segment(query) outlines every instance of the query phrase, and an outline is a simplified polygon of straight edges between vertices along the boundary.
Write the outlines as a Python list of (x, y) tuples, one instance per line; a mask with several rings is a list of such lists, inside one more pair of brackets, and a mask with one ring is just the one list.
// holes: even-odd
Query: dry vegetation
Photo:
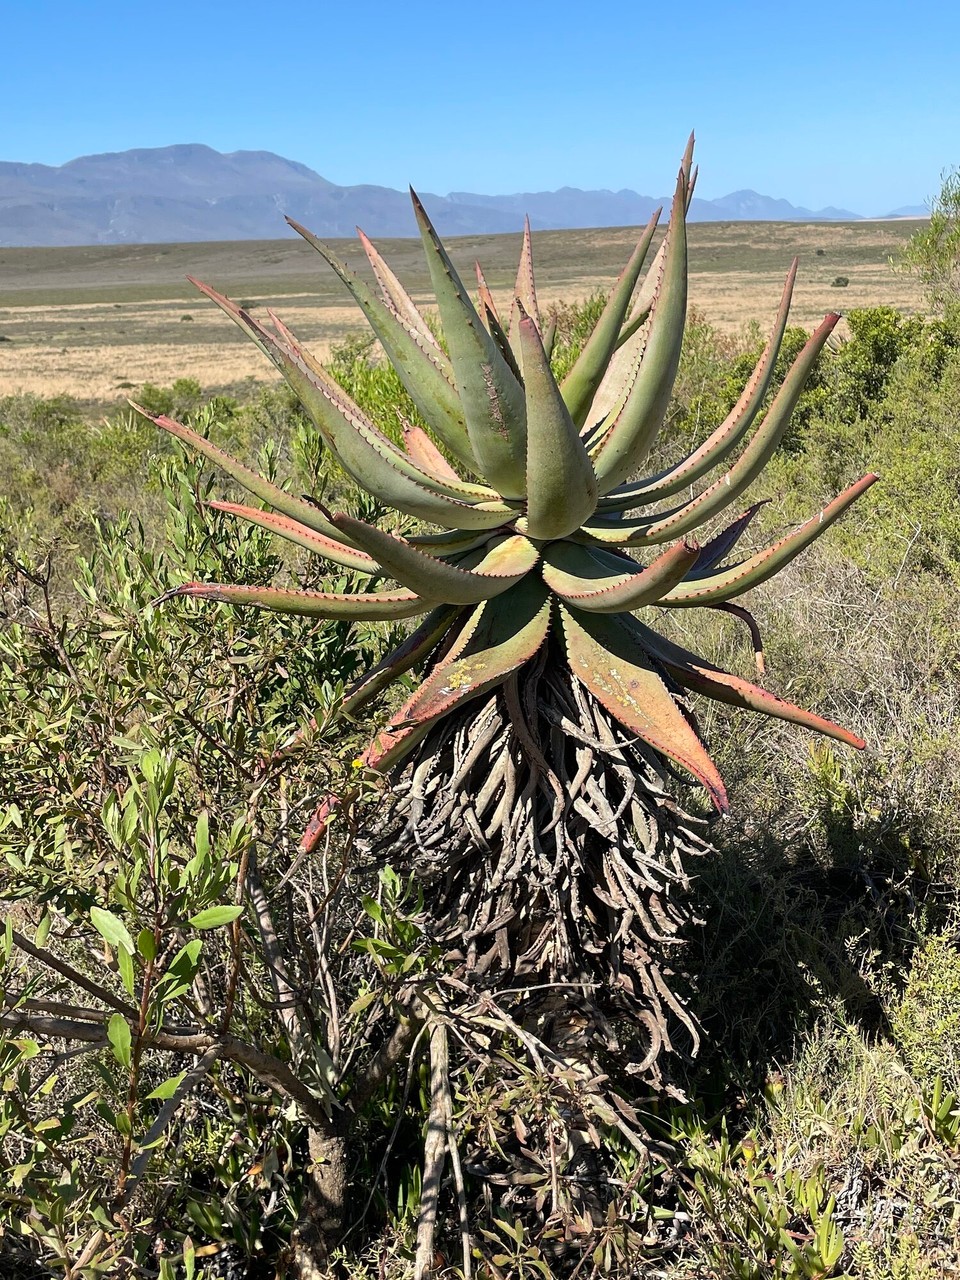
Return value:
[[(207, 388), (232, 389), (247, 380), (271, 381), (268, 363), (184, 278), (188, 272), (257, 307), (274, 306), (323, 358), (347, 333), (361, 328), (358, 314), (335, 278), (307, 245), (293, 239), (263, 242), (0, 250), (0, 395), (24, 391), (46, 396), (65, 393), (90, 401), (113, 401), (144, 382), (166, 385), (181, 377), (194, 378)], [(909, 314), (922, 306), (916, 279), (891, 273), (888, 262), (920, 224), (906, 220), (839, 224), (751, 223), (694, 224), (691, 228), (691, 300), (712, 324), (731, 332), (773, 313), (789, 258), (799, 253), (802, 267), (792, 314), (795, 323), (810, 326), (831, 305), (839, 309), (889, 304)], [(627, 257), (633, 229), (539, 232), (534, 241), (543, 303), (578, 300), (611, 283), (615, 266)], [(474, 260), (480, 258), (497, 299), (508, 297), (517, 255), (518, 236), (464, 237), (451, 243), (455, 260), (470, 280)], [(430, 292), (418, 241), (386, 241), (387, 256), (420, 300)], [(354, 242), (342, 242), (341, 251), (358, 269), (362, 252)], [(849, 279), (846, 288), (832, 285), (837, 276)]]

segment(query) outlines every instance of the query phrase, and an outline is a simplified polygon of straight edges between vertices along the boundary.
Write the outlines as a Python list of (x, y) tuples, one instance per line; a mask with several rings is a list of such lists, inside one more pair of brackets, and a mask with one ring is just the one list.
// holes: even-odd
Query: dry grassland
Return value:
[[(190, 272), (260, 312), (272, 306), (321, 357), (349, 333), (363, 331), (364, 321), (333, 274), (309, 247), (298, 240), (52, 249), (0, 249), (0, 395), (21, 391), (47, 395), (67, 393), (89, 401), (117, 401), (144, 381), (167, 386), (179, 377), (195, 377), (205, 389), (236, 389), (246, 381), (271, 382), (273, 369), (252, 344), (183, 278)], [(718, 327), (734, 332), (753, 318), (765, 324), (772, 317), (790, 258), (799, 253), (801, 268), (792, 314), (794, 322), (811, 326), (826, 312), (887, 303), (908, 312), (921, 308), (920, 294), (914, 279), (892, 272), (888, 262), (920, 224), (912, 221), (833, 224), (751, 223), (693, 224), (690, 229), (691, 303)], [(628, 228), (536, 233), (534, 251), (542, 302), (575, 301), (610, 285), (626, 259), (636, 233)], [(519, 245), (519, 236), (464, 237), (450, 242), (451, 253), (468, 281), (479, 257), (498, 302), (508, 302)], [(418, 241), (383, 241), (385, 255), (417, 298), (429, 298), (429, 284)], [(364, 275), (367, 262), (355, 242), (340, 242), (337, 249)], [(838, 275), (850, 279), (845, 289), (832, 285)]]

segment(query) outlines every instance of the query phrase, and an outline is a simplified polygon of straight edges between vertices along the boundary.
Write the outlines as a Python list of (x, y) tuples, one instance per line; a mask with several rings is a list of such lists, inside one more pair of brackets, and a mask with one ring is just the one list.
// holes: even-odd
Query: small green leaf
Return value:
[(115, 1057), (122, 1067), (129, 1068), (131, 1061), (131, 1034), (129, 1026), (123, 1015), (116, 1012), (109, 1020), (107, 1026), (107, 1036)]
[(45, 944), (50, 932), (52, 921), (52, 916), (49, 910), (45, 910), (43, 915), (37, 928), (34, 940), (34, 945), (42, 948)]
[(147, 1099), (165, 1100), (170, 1098), (176, 1091), (186, 1074), (184, 1071), (175, 1076), (169, 1078), (164, 1081), (155, 1089), (147, 1095)]
[(104, 939), (115, 948), (122, 948), (132, 955), (134, 948), (133, 941), (126, 927), (121, 920), (110, 912), (95, 906), (90, 909), (91, 922)]
[(215, 928), (230, 923), (239, 917), (244, 909), (241, 905), (211, 907), (203, 910), (189, 918), (189, 923), (192, 927), (203, 930)]
[(134, 998), (134, 969), (132, 956), (122, 946), (117, 952), (117, 961), (120, 977), (125, 990), (130, 997)]
[(137, 939), (137, 949), (142, 957), (148, 962), (152, 961), (156, 958), (157, 950), (155, 938), (152, 930), (145, 928), (139, 932)]
[(197, 853), (204, 859), (208, 858), (210, 850), (209, 831), (209, 812), (205, 810), (200, 814), (196, 824), (195, 845)]

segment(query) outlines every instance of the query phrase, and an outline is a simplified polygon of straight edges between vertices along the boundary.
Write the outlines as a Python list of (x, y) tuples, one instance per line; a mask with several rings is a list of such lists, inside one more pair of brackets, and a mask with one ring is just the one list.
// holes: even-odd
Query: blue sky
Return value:
[(372, 183), (431, 191), (470, 190), (489, 193), (574, 186), (666, 192), (689, 129), (697, 130), (702, 195), (713, 198), (745, 186), (813, 208), (833, 204), (871, 215), (925, 199), (938, 190), (941, 170), (960, 164), (960, 8), (947, 3), (837, 0), (827, 5), (688, 0), (685, 5), (551, 0), (461, 2), (266, 4), (171, 0), (156, 7), (105, 0), (0, 0), (0, 27), (6, 45), (0, 159), (60, 164), (80, 154), (199, 141), (221, 150), (265, 149), (299, 160), (337, 184)]

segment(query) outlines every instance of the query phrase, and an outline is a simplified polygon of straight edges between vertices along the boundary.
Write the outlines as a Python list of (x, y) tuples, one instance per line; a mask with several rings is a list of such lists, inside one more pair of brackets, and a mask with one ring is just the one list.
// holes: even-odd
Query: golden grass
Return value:
[[(0, 373), (0, 394), (31, 392), (47, 396), (66, 393), (87, 400), (114, 402), (145, 381), (167, 386), (180, 377), (193, 377), (207, 389), (235, 387), (247, 380), (273, 382), (273, 369), (260, 352), (182, 278), (188, 270), (241, 300), (275, 308), (322, 359), (349, 333), (364, 331), (364, 321), (329, 270), (299, 240), (273, 242), (7, 250), (0, 252)], [(810, 328), (827, 311), (886, 304), (908, 312), (920, 309), (922, 300), (915, 280), (892, 271), (888, 261), (919, 224), (911, 222), (866, 222), (849, 224), (696, 224), (691, 227), (690, 301), (714, 324), (733, 333), (753, 319), (766, 326), (774, 313), (787, 266), (795, 253), (802, 258), (791, 319)], [(542, 304), (580, 299), (609, 287), (629, 253), (635, 231), (620, 228), (539, 233), (533, 238)], [(498, 302), (508, 308), (519, 241), (513, 236), (465, 237), (451, 242), (451, 252), (468, 280), (474, 259), (480, 257)], [(430, 288), (416, 241), (387, 241), (383, 249), (416, 297), (427, 300)], [(354, 266), (363, 267), (356, 244), (344, 242), (338, 248)], [(846, 288), (833, 286), (838, 275), (850, 280)]]

